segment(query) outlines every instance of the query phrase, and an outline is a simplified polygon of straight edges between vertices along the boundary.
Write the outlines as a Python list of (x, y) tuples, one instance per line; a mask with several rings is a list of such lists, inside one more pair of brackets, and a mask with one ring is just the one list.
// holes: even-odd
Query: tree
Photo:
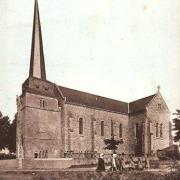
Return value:
[(17, 119), (17, 115), (16, 113), (14, 119), (10, 125), (9, 131), (8, 134), (8, 148), (10, 152), (16, 152), (16, 129)]
[(104, 149), (106, 149), (111, 150), (114, 154), (117, 149), (118, 147), (118, 145), (123, 143), (123, 139), (122, 138), (118, 140), (115, 140), (114, 135), (114, 123), (111, 119), (111, 138), (109, 139), (104, 139), (104, 142), (106, 146)]
[(115, 153), (116, 149), (117, 151), (118, 145), (123, 143), (123, 139), (117, 140), (115, 140), (114, 136), (110, 136), (112, 137), (109, 139), (105, 139), (104, 142), (106, 146), (104, 149), (112, 150), (113, 153)]
[(177, 112), (172, 114), (177, 116), (173, 119), (174, 126), (173, 129), (175, 132), (174, 140), (175, 142), (179, 142), (180, 144), (180, 110), (176, 110), (176, 111)]
[(8, 148), (8, 136), (10, 125), (10, 121), (8, 116), (3, 116), (1, 112), (0, 115), (0, 150), (5, 149), (3, 148)]

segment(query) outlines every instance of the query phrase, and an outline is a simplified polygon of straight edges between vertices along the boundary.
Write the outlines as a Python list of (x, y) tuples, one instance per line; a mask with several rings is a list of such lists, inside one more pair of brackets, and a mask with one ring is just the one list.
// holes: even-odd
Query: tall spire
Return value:
[(35, 77), (46, 80), (46, 76), (45, 65), (44, 59), (43, 44), (42, 39), (41, 26), (39, 13), (38, 2), (39, 1), (35, 0), (34, 11), (33, 31), (32, 36), (32, 42), (31, 53), (30, 66), (29, 73), (29, 77)]

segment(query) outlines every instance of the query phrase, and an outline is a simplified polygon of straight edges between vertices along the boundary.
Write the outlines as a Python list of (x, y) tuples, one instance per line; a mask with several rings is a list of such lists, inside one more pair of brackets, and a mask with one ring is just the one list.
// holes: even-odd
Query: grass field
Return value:
[(0, 171), (0, 180), (180, 180), (180, 172), (176, 171), (176, 172), (156, 171), (150, 171), (152, 172), (144, 171), (134, 171), (126, 172), (122, 174), (119, 172), (109, 172), (111, 171), (104, 172), (97, 172), (93, 170), (88, 171), (88, 170), (69, 169), (67, 170), (57, 170), (47, 171), (43, 170), (29, 171)]

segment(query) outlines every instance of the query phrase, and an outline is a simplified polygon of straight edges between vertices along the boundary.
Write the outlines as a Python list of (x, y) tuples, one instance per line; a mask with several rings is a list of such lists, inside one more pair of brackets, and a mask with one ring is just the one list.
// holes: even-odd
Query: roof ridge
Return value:
[(144, 100), (144, 99), (152, 97), (152, 99), (155, 95), (156, 97), (156, 93), (151, 95), (138, 99), (137, 99), (133, 101), (129, 102), (129, 104), (136, 102), (140, 100)]
[(155, 94), (148, 96), (134, 101), (128, 104), (131, 106), (129, 106), (130, 108), (130, 112), (129, 110), (130, 114), (133, 113), (135, 113), (146, 110), (147, 105), (151, 102), (151, 100), (158, 94)]
[(58, 86), (61, 88), (61, 87), (64, 88), (78, 92), (83, 93), (85, 93), (89, 95), (95, 96), (101, 98), (103, 98), (115, 101), (127, 104), (130, 104), (127, 102), (122, 101), (115, 99), (110, 98), (103, 96), (102, 96), (95, 94), (83, 91), (79, 90), (66, 87), (62, 86)]

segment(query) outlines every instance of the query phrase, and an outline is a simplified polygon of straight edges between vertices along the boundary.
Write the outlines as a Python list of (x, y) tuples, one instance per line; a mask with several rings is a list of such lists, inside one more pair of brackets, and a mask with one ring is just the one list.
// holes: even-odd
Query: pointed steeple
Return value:
[(39, 11), (38, 2), (39, 1), (35, 0), (34, 11), (33, 31), (32, 36), (32, 42), (31, 53), (30, 66), (29, 73), (29, 77), (35, 77), (46, 80), (46, 76), (45, 65), (44, 58), (43, 45), (42, 38), (41, 27)]

